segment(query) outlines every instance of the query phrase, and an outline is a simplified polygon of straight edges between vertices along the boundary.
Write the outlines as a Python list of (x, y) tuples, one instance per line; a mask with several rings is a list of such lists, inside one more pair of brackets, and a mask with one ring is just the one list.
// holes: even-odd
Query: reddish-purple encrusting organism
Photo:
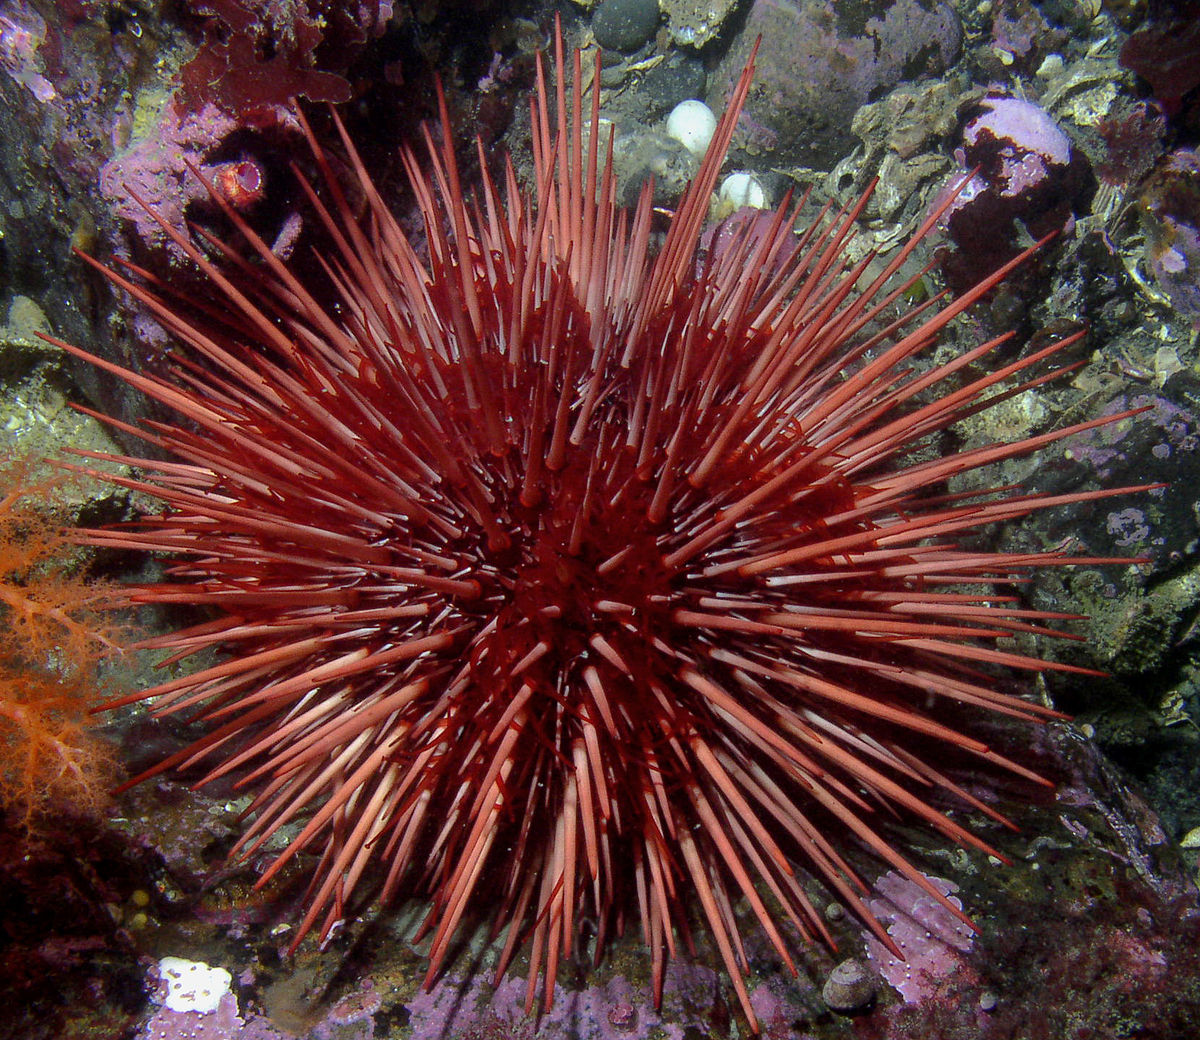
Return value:
[(935, 791), (999, 818), (941, 770), (945, 749), (1038, 780), (947, 720), (946, 704), (1038, 721), (1054, 712), (993, 689), (982, 668), (1081, 671), (1018, 652), (1005, 643), (1069, 615), (1022, 609), (1004, 586), (1031, 569), (1080, 562), (1061, 551), (1007, 554), (960, 547), (962, 535), (1040, 509), (1118, 493), (948, 495), (947, 478), (1030, 452), (1115, 417), (914, 462), (912, 448), (1016, 388), (1041, 385), (1061, 342), (1014, 361), (996, 361), (1002, 336), (932, 368), (912, 360), (1014, 265), (950, 303), (942, 296), (904, 313), (895, 275), (938, 220), (935, 213), (885, 265), (845, 259), (863, 200), (796, 236), (786, 201), (771, 222), (702, 260), (698, 247), (715, 181), (753, 76), (745, 69), (700, 171), (655, 252), (651, 189), (621, 212), (595, 94), (585, 116), (578, 53), (568, 88), (559, 40), (554, 88), (539, 75), (533, 106), (534, 191), (525, 194), (509, 165), (501, 191), (486, 175), (477, 200), (465, 195), (450, 144), (427, 132), (428, 172), (403, 153), (427, 234), (427, 258), (407, 240), (341, 132), (369, 217), (364, 230), (314, 141), (323, 191), (300, 181), (334, 246), (321, 262), (338, 306), (328, 310), (227, 205), (253, 251), (248, 259), (224, 245), (225, 267), (163, 223), (211, 280), (220, 303), (196, 319), (146, 272), (108, 275), (146, 304), (192, 356), (171, 379), (132, 372), (63, 344), (173, 410), (176, 421), (129, 427), (157, 450), (117, 484), (158, 496), (165, 510), (126, 526), (80, 532), (88, 543), (170, 554), (170, 580), (129, 589), (128, 602), (209, 607), (211, 618), (144, 643), (180, 659), (217, 649), (223, 660), (124, 699), (208, 719), (210, 732), (150, 772), (202, 765), (207, 779), (233, 773), (254, 796), (237, 853), (252, 854), (296, 824), (300, 829), (261, 880), (314, 852), (312, 890), (296, 943), (319, 923), (322, 936), (381, 878), (381, 899), (427, 898), (431, 980), (469, 914), (509, 926), (497, 974), (528, 948), (528, 1004), (549, 1006), (560, 961), (575, 948), (585, 916), (598, 923), (597, 952), (635, 918), (650, 950), (656, 987), (697, 902), (753, 1028), (735, 902), (742, 900), (789, 967), (779, 914), (806, 935), (830, 938), (796, 871), (809, 870), (892, 947), (864, 903), (865, 887), (839, 849), (854, 840), (965, 920), (886, 838), (875, 818), (897, 810), (965, 846), (991, 848), (933, 805)]

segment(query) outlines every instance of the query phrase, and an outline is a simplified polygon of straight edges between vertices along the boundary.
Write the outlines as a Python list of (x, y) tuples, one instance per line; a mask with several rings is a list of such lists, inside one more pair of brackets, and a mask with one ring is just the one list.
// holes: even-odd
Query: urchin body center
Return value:
[[(639, 661), (645, 662), (656, 633), (666, 630), (672, 605), (680, 597), (679, 577), (665, 565), (658, 527), (647, 516), (645, 489), (626, 490), (627, 504), (614, 524), (614, 514), (605, 509), (600, 516), (586, 489), (574, 486), (575, 469), (565, 479), (552, 481), (532, 507), (516, 503), (508, 513), (509, 547), (501, 554), (492, 554), (492, 570), (484, 579), (480, 605), (492, 623), (483, 641), (512, 668), (543, 647), (552, 647), (559, 674), (544, 677), (560, 690), (590, 665), (632, 677)], [(599, 495), (612, 498), (608, 487)]]

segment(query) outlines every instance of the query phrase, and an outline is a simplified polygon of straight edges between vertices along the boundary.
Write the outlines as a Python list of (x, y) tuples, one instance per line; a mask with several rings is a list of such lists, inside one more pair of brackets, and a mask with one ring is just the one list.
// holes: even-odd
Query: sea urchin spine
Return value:
[(744, 950), (733, 906), (741, 898), (790, 968), (777, 913), (806, 935), (829, 936), (792, 865), (806, 866), (892, 946), (863, 903), (864, 885), (838, 849), (847, 834), (948, 906), (872, 821), (897, 809), (963, 845), (992, 850), (930, 803), (936, 790), (997, 818), (930, 761), (946, 746), (1024, 776), (1033, 775), (945, 721), (945, 703), (1037, 721), (1054, 712), (995, 690), (979, 666), (1081, 671), (1007, 649), (1002, 641), (1068, 616), (1019, 608), (1002, 587), (1030, 569), (1081, 562), (1061, 552), (1002, 554), (958, 547), (962, 534), (1039, 509), (1113, 494), (946, 493), (949, 477), (1021, 455), (1120, 416), (915, 462), (912, 447), (994, 402), (1053, 377), (1044, 366), (1069, 340), (987, 370), (1004, 336), (932, 369), (912, 363), (947, 323), (982, 297), (1008, 269), (951, 303), (940, 297), (904, 314), (894, 276), (936, 222), (932, 216), (886, 265), (845, 259), (863, 199), (796, 236), (787, 201), (762, 233), (741, 232), (705, 257), (698, 247), (711, 193), (752, 78), (745, 69), (701, 168), (655, 252), (650, 188), (629, 214), (616, 207), (611, 142), (602, 160), (598, 95), (584, 117), (579, 53), (567, 88), (560, 38), (552, 94), (539, 70), (533, 112), (534, 194), (526, 195), (508, 164), (502, 192), (486, 173), (477, 200), (465, 196), (448, 135), (427, 134), (428, 174), (408, 150), (403, 158), (425, 225), (427, 257), (406, 240), (339, 126), (369, 218), (364, 230), (314, 140), (324, 191), (299, 180), (334, 247), (318, 259), (338, 304), (327, 310), (228, 206), (251, 254), (215, 242), (222, 265), (160, 221), (211, 280), (220, 303), (198, 314), (147, 271), (108, 272), (192, 352), (169, 379), (133, 372), (61, 343), (174, 411), (178, 421), (127, 427), (173, 461), (119, 457), (145, 474), (115, 483), (159, 497), (165, 512), (79, 536), (92, 544), (170, 554), (170, 581), (131, 588), (127, 602), (209, 607), (212, 618), (144, 643), (180, 659), (215, 648), (224, 660), (122, 700), (152, 700), (156, 714), (199, 713), (210, 731), (150, 772), (204, 765), (206, 781), (231, 772), (255, 794), (237, 852), (249, 856), (289, 824), (304, 823), (261, 882), (306, 852), (318, 858), (297, 943), (317, 924), (325, 936), (379, 871), (383, 898), (426, 896), (432, 980), (467, 914), (487, 914), (507, 932), (497, 976), (528, 947), (528, 1003), (550, 1005), (559, 962), (574, 949), (584, 914), (598, 922), (597, 956), (635, 913), (652, 959), (655, 991), (696, 898), (752, 1026)]

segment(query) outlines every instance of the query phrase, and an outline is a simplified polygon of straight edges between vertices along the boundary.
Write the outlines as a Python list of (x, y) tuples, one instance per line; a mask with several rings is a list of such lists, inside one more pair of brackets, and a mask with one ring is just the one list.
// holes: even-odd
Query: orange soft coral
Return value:
[(61, 480), (34, 478), (30, 464), (20, 461), (0, 467), (0, 811), (25, 827), (34, 826), (47, 811), (87, 811), (101, 801), (111, 775), (111, 761), (102, 744), (88, 726), (88, 709), (99, 700), (97, 669), (102, 658), (114, 648), (110, 633), (90, 611), (104, 590), (70, 565), (63, 541), (45, 507)]

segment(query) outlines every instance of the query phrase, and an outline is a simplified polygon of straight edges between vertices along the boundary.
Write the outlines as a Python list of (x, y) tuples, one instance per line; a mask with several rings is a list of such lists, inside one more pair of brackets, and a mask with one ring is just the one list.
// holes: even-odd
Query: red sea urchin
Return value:
[(163, 224), (212, 281), (222, 302), (194, 320), (144, 271), (109, 276), (143, 302), (193, 354), (168, 380), (123, 369), (62, 343), (176, 412), (178, 421), (128, 428), (174, 461), (123, 458), (146, 476), (116, 482), (159, 497), (166, 510), (125, 527), (82, 532), (89, 543), (172, 554), (171, 581), (132, 588), (129, 602), (203, 605), (212, 618), (145, 643), (180, 658), (217, 648), (224, 661), (133, 695), (163, 713), (200, 712), (210, 731), (150, 772), (201, 764), (256, 791), (237, 851), (249, 855), (294, 822), (304, 825), (262, 880), (305, 851), (319, 856), (297, 942), (319, 922), (324, 936), (379, 867), (384, 901), (403, 893), (428, 897), (432, 979), (465, 915), (483, 913), (508, 930), (498, 973), (527, 945), (530, 1007), (544, 978), (544, 1005), (586, 915), (599, 923), (598, 951), (637, 914), (658, 986), (695, 898), (753, 1025), (734, 901), (741, 897), (790, 967), (775, 914), (828, 939), (792, 865), (807, 867), (891, 944), (860, 899), (865, 889), (836, 847), (845, 832), (938, 899), (938, 893), (881, 835), (871, 817), (897, 808), (965, 846), (988, 847), (929, 803), (937, 789), (995, 817), (930, 762), (930, 748), (950, 746), (1021, 775), (1031, 774), (937, 717), (944, 701), (1037, 721), (1054, 713), (992, 689), (979, 666), (1073, 670), (995, 645), (1064, 615), (1019, 609), (994, 587), (1031, 568), (1079, 562), (1061, 552), (1006, 554), (958, 548), (962, 534), (1050, 506), (1109, 495), (947, 494), (946, 480), (1118, 417), (918, 462), (909, 451), (959, 419), (1051, 376), (1027, 374), (1065, 343), (974, 376), (1003, 338), (922, 372), (910, 360), (1005, 273), (948, 304), (936, 300), (887, 323), (906, 286), (887, 288), (934, 218), (862, 289), (872, 258), (848, 265), (845, 248), (864, 200), (795, 238), (786, 202), (763, 234), (742, 233), (704, 259), (697, 247), (713, 187), (752, 76), (747, 68), (659, 251), (652, 253), (650, 188), (629, 215), (616, 208), (611, 152), (601, 161), (598, 97), (584, 119), (579, 54), (567, 89), (560, 40), (552, 99), (540, 71), (532, 107), (536, 202), (506, 167), (504, 194), (485, 175), (478, 203), (465, 198), (450, 143), (426, 134), (430, 173), (403, 154), (429, 240), (427, 260), (406, 239), (341, 132), (370, 220), (364, 232), (315, 142), (326, 198), (300, 180), (335, 247), (321, 264), (339, 303), (326, 310), (231, 210), (254, 262), (221, 245), (224, 269)]

